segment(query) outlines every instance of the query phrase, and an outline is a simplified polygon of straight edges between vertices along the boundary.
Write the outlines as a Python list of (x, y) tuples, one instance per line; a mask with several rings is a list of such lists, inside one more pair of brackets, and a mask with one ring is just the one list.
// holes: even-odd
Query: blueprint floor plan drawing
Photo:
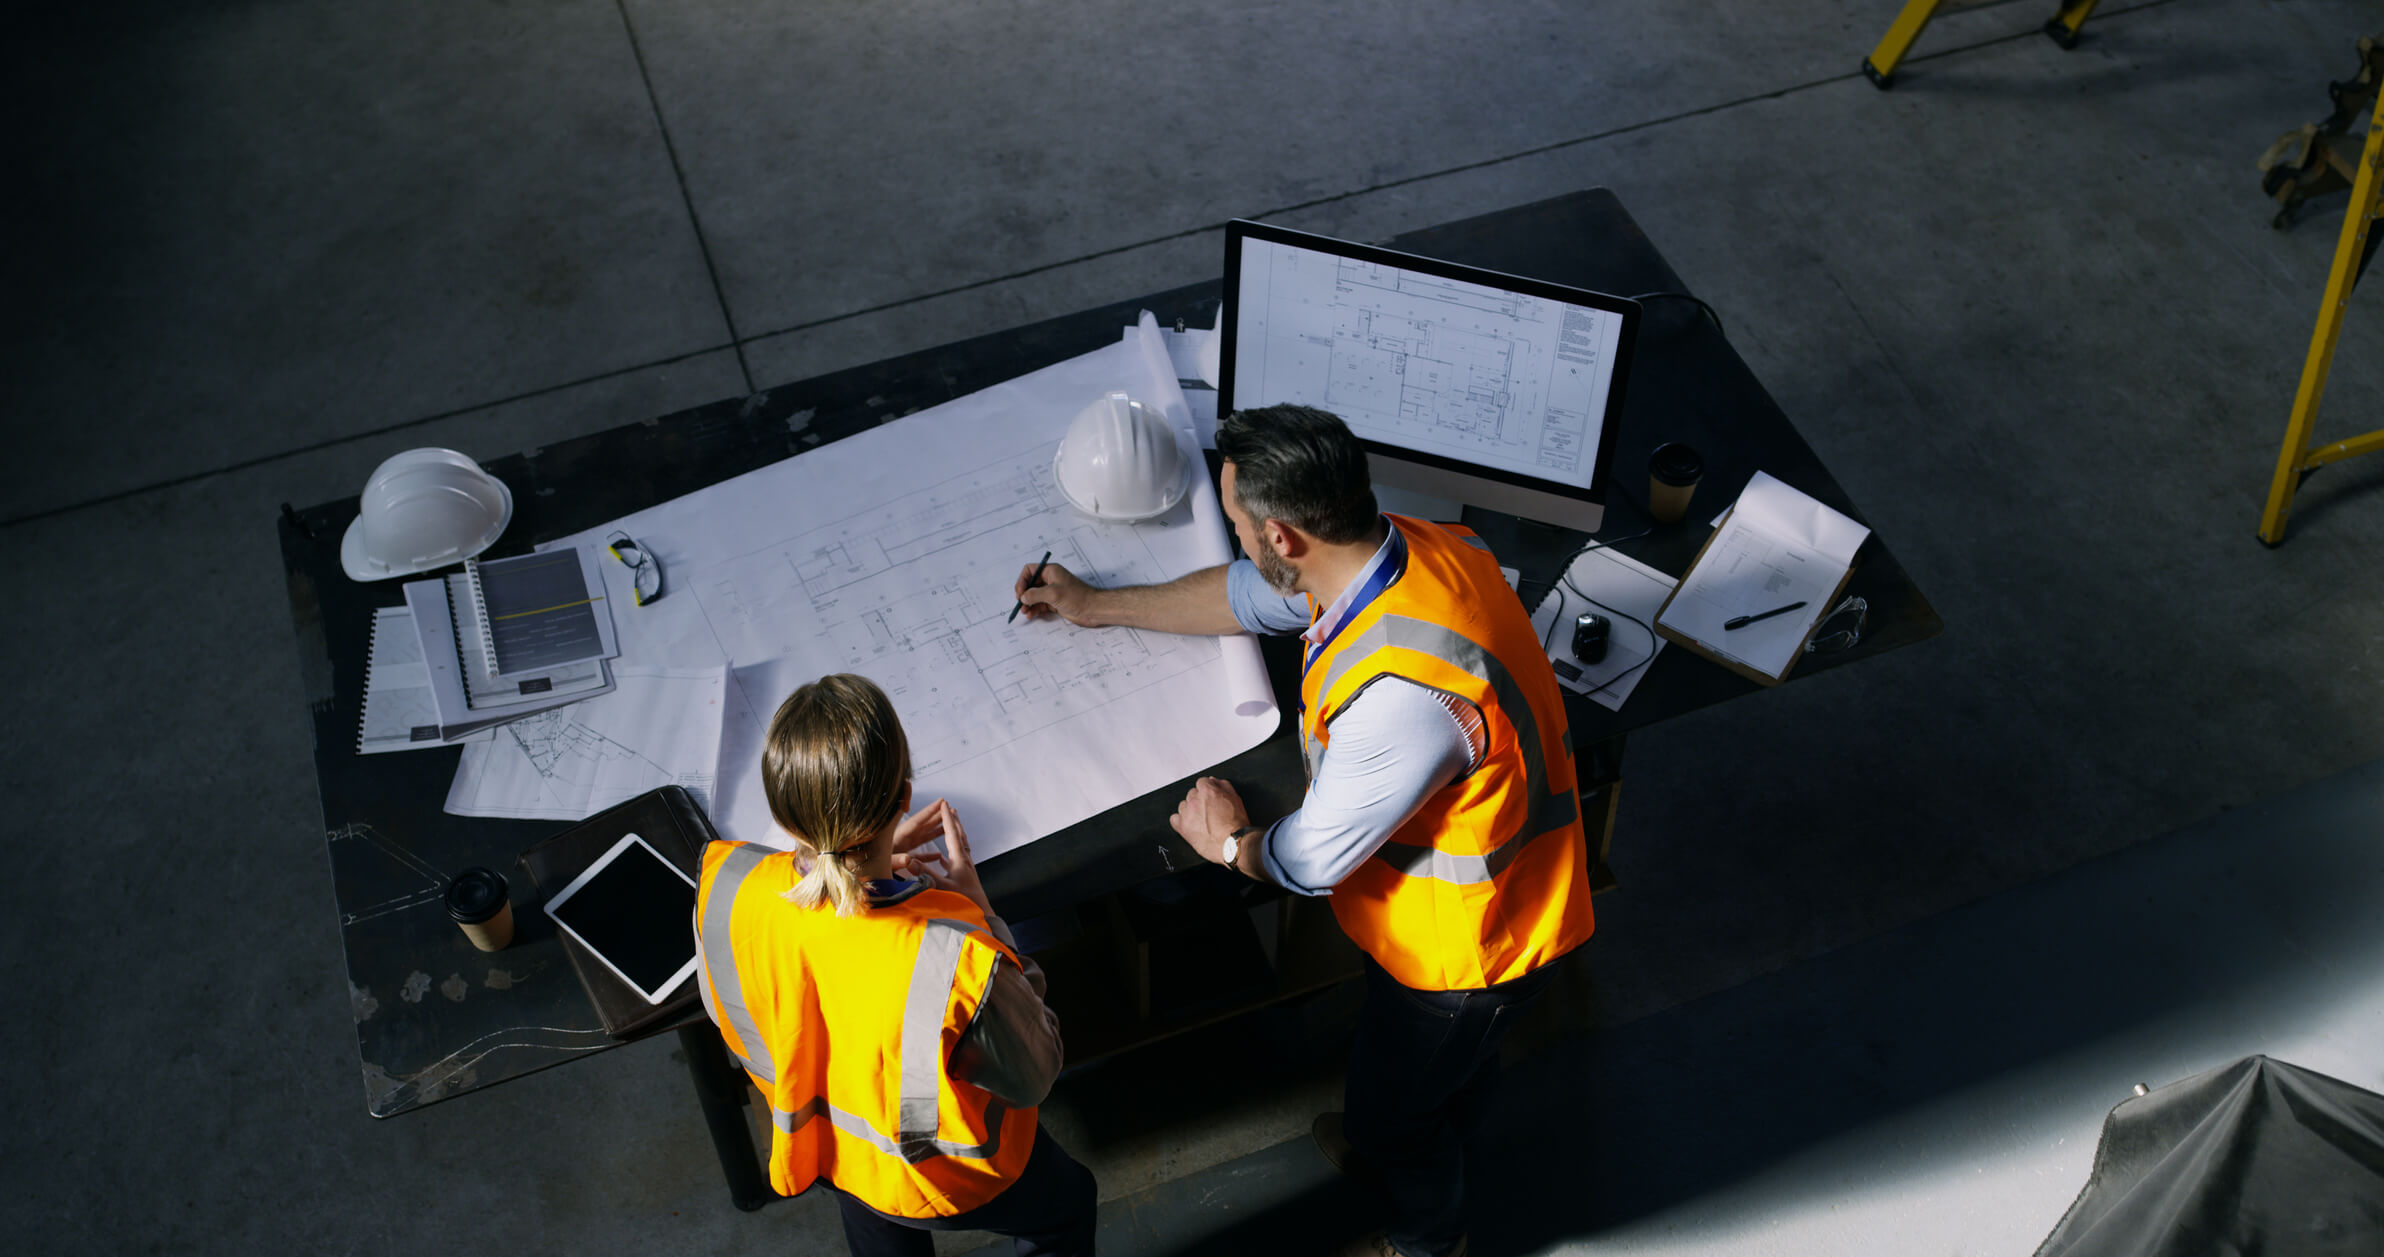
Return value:
[(1550, 479), (1569, 482), (1585, 469), (1607, 408), (1608, 357), (1615, 354), (1620, 318), (1608, 312), (1393, 266), (1252, 242), (1245, 243), (1242, 300), (1258, 307), (1245, 314), (1237, 394), (1314, 405), (1344, 417), (1362, 436)]
[(779, 659), (791, 675), (858, 672), (881, 681), (904, 718), (916, 773), (928, 776), (1135, 691), (1218, 660), (1218, 640), (1120, 629), (1084, 631), (1009, 617), (1017, 567), (1048, 550), (1053, 562), (1101, 585), (1153, 583), (1168, 575), (1147, 541), (1154, 531), (1191, 526), (1189, 502), (1159, 521), (1132, 526), (1095, 522), (1070, 510), (1051, 476), (1052, 441), (768, 547), (703, 569), (688, 578), (718, 640), (733, 659)]
[[(1206, 474), (1169, 515), (1133, 526), (1096, 521), (1070, 508), (1051, 477), (1054, 452), (1072, 417), (1113, 388), (1151, 400), (1189, 435), (1191, 420), (1154, 323), (1118, 343), (820, 447), (550, 545), (627, 531), (662, 561), (671, 581), (664, 597), (618, 617), (624, 658), (682, 667), (728, 666), (717, 785), (708, 813), (725, 838), (785, 847), (793, 840), (770, 818), (759, 772), (768, 722), (789, 693), (829, 672), (859, 672), (887, 690), (910, 738), (917, 806), (948, 797), (961, 815), (978, 858), (988, 858), (1207, 769), (1264, 741), (1280, 721), (1255, 642), (1009, 618), (1017, 574), (1043, 554), (1098, 585), (1157, 583), (1226, 561), (1230, 553), (1222, 511)], [(607, 592), (628, 603), (627, 569), (606, 570)]]

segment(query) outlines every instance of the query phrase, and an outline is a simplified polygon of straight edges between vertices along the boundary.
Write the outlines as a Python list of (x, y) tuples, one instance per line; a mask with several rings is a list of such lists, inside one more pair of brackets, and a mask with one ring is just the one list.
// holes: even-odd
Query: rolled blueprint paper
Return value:
[(1137, 396), (1164, 414), (1170, 424), (1187, 439), (1194, 451), (1200, 447), (1194, 436), (1191, 414), (1155, 317), (1149, 310), (1140, 311), (1137, 327), (1131, 338), (1137, 343), (1139, 373), (1144, 377), (1136, 391)]
[[(1191, 427), (1190, 412), (1154, 315), (1146, 310), (1141, 313), (1135, 337), (1139, 346), (1144, 395), (1181, 430), (1182, 438), (1199, 448)], [(1220, 638), (1226, 681), (1225, 691), (1237, 717), (1271, 717), (1275, 710), (1274, 696), (1257, 643), (1245, 635)], [(1213, 494), (1193, 494), (1195, 527), (1224, 529), (1225, 524)]]
[(1268, 717), (1275, 711), (1273, 693), (1256, 640), (1245, 634), (1220, 639), (1227, 683), (1227, 692), (1234, 702), (1234, 714), (1241, 717)]

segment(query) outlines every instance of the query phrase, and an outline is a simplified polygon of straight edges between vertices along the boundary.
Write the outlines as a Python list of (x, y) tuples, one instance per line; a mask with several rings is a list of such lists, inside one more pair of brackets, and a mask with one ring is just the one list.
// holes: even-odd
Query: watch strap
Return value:
[(1222, 863), (1229, 865), (1237, 864), (1243, 842), (1253, 840), (1264, 833), (1264, 827), (1254, 824), (1247, 824), (1229, 833), (1223, 852), (1224, 858)]

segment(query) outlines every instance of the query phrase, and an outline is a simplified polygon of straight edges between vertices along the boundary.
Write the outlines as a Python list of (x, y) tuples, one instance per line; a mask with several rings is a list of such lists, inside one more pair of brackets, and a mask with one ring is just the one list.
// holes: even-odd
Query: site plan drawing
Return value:
[(960, 814), (978, 859), (987, 858), (1207, 768), (1264, 740), (1279, 720), (1253, 639), (1191, 637), (1009, 617), (1017, 575), (1042, 555), (1097, 584), (1153, 583), (1226, 561), (1229, 553), (1222, 513), (1206, 476), (1170, 514), (1134, 526), (1096, 521), (1070, 508), (1052, 478), (1053, 453), (1073, 416), (1112, 388), (1155, 402), (1191, 443), (1190, 418), (1155, 326), (1147, 321), (1120, 343), (892, 422), (581, 534), (625, 530), (662, 561), (671, 581), (666, 597), (618, 616), (624, 659), (730, 667), (711, 818), (726, 838), (786, 847), (792, 840), (771, 821), (758, 774), (766, 725), (787, 694), (829, 672), (855, 672), (875, 680), (891, 697), (911, 745), (917, 806), (948, 797)]
[(452, 814), (516, 818), (577, 820), (664, 785), (679, 784), (707, 808), (713, 798), (725, 701), (726, 673), (723, 667), (669, 669), (625, 664), (615, 670), (616, 689), (610, 694), (542, 712), (495, 728), (493, 739), (466, 747), (444, 809)]
[(1593, 466), (1622, 319), (1607, 311), (1260, 240), (1246, 238), (1240, 275), (1242, 320), (1236, 347), (1237, 401), (1304, 403), (1335, 412), (1362, 437), (1564, 483), (1579, 483)]

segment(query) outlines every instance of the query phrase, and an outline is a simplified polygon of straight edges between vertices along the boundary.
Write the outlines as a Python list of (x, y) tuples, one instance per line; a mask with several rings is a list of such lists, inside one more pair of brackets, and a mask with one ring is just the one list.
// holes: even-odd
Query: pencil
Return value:
[[(1030, 588), (1038, 585), (1044, 569), (1048, 564), (1052, 552), (1047, 550), (1037, 565), (1027, 584)], [(1024, 604), (1022, 597), (1014, 607), (1005, 623), (1012, 623), (1023, 608)]]
[(1723, 626), (1726, 631), (1735, 630), (1760, 621), (1795, 610), (1807, 605), (1807, 601), (1799, 601), (1794, 603), (1757, 614), (1734, 617), (1726, 621)]

